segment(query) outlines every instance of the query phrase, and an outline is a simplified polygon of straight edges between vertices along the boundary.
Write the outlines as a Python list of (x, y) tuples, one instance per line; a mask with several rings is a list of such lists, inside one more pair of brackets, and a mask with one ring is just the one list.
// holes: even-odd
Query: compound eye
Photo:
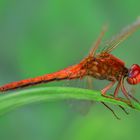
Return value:
[(132, 66), (129, 71), (129, 78), (134, 78), (138, 75), (140, 74), (140, 69), (139, 65), (135, 64), (133, 65)]
[(140, 69), (139, 65), (135, 64), (133, 64), (130, 69), (133, 70), (139, 70), (140, 72)]

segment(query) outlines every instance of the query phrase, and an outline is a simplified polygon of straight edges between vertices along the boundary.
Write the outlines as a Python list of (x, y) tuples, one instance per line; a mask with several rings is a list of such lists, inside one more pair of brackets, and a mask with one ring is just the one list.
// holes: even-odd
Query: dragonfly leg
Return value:
[(125, 97), (129, 100), (130, 100), (129, 97), (128, 93), (124, 86), (122, 84), (122, 91)]
[(140, 104), (140, 103), (137, 99), (127, 92), (126, 88), (124, 86), (124, 81), (123, 79), (121, 86), (122, 91), (127, 99), (130, 100), (130, 98), (134, 100), (135, 101)]
[(110, 83), (109, 82), (109, 86), (108, 84), (104, 89), (101, 90), (102, 96), (109, 98), (112, 98), (113, 100), (114, 97), (107, 95), (106, 94), (107, 91), (114, 85), (116, 81), (115, 80), (113, 81)]
[(114, 92), (114, 97), (116, 98), (118, 94), (121, 84), (121, 79), (118, 83), (116, 88)]
[[(115, 100), (124, 102), (130, 106), (130, 107), (134, 108), (132, 105), (130, 100), (126, 100), (121, 98), (112, 96), (110, 95), (106, 95), (106, 92), (114, 85), (116, 81), (115, 80), (113, 81), (100, 92), (102, 92), (102, 96), (106, 97), (107, 98), (115, 99)], [(119, 83), (118, 85), (115, 92), (117, 92), (114, 94), (118, 94), (117, 93), (119, 89), (119, 85), (120, 87)]]
[[(118, 94), (121, 84), (121, 82), (123, 78), (121, 78), (120, 81), (119, 81), (114, 93), (114, 97), (116, 98)], [(125, 109), (125, 108), (120, 105), (118, 106), (128, 115), (129, 114)]]
[(102, 94), (102, 95), (106, 95), (106, 92), (114, 85), (116, 81), (115, 80), (113, 81), (103, 89), (101, 90)]
[(108, 106), (108, 105), (103, 102), (101, 102), (106, 108), (110, 110), (117, 119), (120, 120), (120, 119), (116, 114), (113, 109)]
[(121, 108), (128, 116), (129, 114), (125, 109), (123, 106), (119, 105), (120, 109)]
[(117, 82), (115, 80), (113, 81), (103, 89), (101, 90), (102, 96), (113, 99), (120, 100), (120, 99), (112, 96), (106, 95), (106, 92)]
[(140, 104), (140, 101), (130, 94), (128, 92), (129, 97)]

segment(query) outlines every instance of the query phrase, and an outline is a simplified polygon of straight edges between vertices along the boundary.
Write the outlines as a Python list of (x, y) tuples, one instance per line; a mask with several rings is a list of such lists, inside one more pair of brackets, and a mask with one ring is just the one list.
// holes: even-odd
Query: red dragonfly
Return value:
[[(24, 87), (31, 86), (42, 83), (46, 83), (54, 81), (66, 80), (66, 79), (70, 80), (75, 79), (82, 79), (87, 76), (98, 79), (103, 80), (109, 80), (110, 84), (105, 87), (102, 91), (102, 95), (109, 98), (113, 98), (117, 100), (121, 100), (121, 98), (118, 98), (118, 93), (120, 88), (125, 97), (129, 100), (131, 98), (138, 102), (138, 100), (133, 97), (126, 89), (124, 85), (124, 80), (126, 80), (129, 84), (134, 85), (140, 83), (140, 66), (136, 64), (133, 64), (130, 68), (126, 68), (125, 64), (123, 61), (111, 54), (110, 54), (112, 50), (113, 50), (122, 42), (140, 27), (140, 20), (136, 20), (134, 23), (123, 30), (116, 36), (109, 41), (108, 40), (104, 45), (103, 49), (98, 53), (98, 49), (102, 39), (106, 31), (106, 28), (103, 29), (94, 45), (94, 46), (91, 50), (88, 56), (85, 58), (78, 64), (71, 66), (59, 71), (34, 78), (27, 79), (15, 82), (14, 82), (1, 86), (0, 89), (1, 92), (15, 89)], [(113, 96), (106, 95), (106, 92), (116, 83), (117, 83), (117, 85)]]

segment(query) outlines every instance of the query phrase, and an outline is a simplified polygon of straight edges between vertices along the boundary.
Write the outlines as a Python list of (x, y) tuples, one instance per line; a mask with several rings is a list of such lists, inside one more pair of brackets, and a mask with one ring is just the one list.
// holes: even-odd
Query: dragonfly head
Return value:
[(140, 73), (140, 66), (136, 64), (133, 64), (129, 70), (128, 77), (131, 78), (136, 78)]
[(133, 64), (129, 70), (128, 72), (128, 76), (127, 80), (129, 84), (138, 84), (140, 81), (140, 66), (136, 64)]

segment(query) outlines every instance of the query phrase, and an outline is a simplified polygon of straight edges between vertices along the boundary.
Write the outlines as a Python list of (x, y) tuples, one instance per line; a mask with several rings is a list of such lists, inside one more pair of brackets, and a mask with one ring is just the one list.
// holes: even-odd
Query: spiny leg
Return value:
[[(105, 98), (115, 99), (115, 100), (124, 102), (130, 106), (131, 107), (133, 107), (130, 101), (131, 100), (127, 100), (120, 98), (112, 96), (106, 95), (106, 92), (114, 85), (116, 81), (115, 80), (113, 81), (100, 92), (102, 92), (102, 96), (107, 97)], [(117, 88), (116, 92), (117, 94), (117, 90), (118, 90)]]
[(128, 92), (129, 97), (131, 98), (135, 101), (140, 104), (140, 101), (130, 94)]
[[(93, 84), (92, 86), (93, 80), (93, 78), (89, 77), (87, 77), (87, 81), (88, 87), (89, 89), (93, 89)], [(106, 108), (107, 106), (107, 110), (108, 108), (114, 115), (117, 119), (120, 119), (116, 114), (113, 109), (111, 109), (108, 105), (103, 102), (101, 102)], [(127, 114), (128, 114), (127, 111), (125, 111), (125, 110), (121, 105), (120, 108), (122, 108), (125, 112)], [(93, 102), (92, 101), (92, 103), (93, 103)]]
[(121, 78), (118, 83), (114, 93), (114, 95), (115, 99), (118, 95), (119, 90), (121, 85), (121, 82), (122, 78)]
[[(114, 85), (116, 81), (115, 80), (113, 81), (102, 90), (102, 95), (108, 98), (110, 98), (114, 99), (114, 97), (106, 95), (106, 92)], [(120, 119), (110, 107), (103, 102), (100, 102), (105, 106), (113, 113), (116, 118), (120, 120)], [(117, 94), (117, 90), (115, 90), (116, 92)], [(117, 89), (117, 88), (116, 87), (116, 89)]]
[(113, 86), (116, 82), (116, 80), (113, 81), (107, 85), (104, 89), (101, 90), (102, 94), (102, 96), (113, 99), (120, 100), (120, 98), (117, 98), (113, 96), (106, 95), (106, 92), (110, 89), (112, 88), (110, 87), (114, 87)]
[[(120, 120), (120, 119), (116, 114), (113, 109), (111, 109), (108, 105), (103, 102), (101, 102), (105, 107), (111, 111), (116, 118)], [(91, 77), (87, 77), (88, 88), (89, 87), (91, 89), (93, 89), (93, 87), (92, 83), (93, 79)]]
[(121, 89), (125, 97), (129, 100), (130, 100), (129, 97), (128, 93), (125, 88), (124, 85), (124, 77), (121, 81)]
[(103, 96), (107, 96), (106, 93), (115, 83), (116, 81), (115, 80), (110, 83), (109, 82), (109, 86), (108, 84), (104, 89), (101, 90)]
[(122, 92), (123, 92), (126, 97), (126, 98), (130, 100), (129, 97), (135, 101), (140, 104), (140, 103), (135, 97), (128, 93), (125, 87), (124, 86), (124, 80), (123, 78), (121, 85)]
[[(118, 83), (114, 93), (114, 97), (116, 98), (118, 94), (121, 84), (121, 82), (123, 78), (121, 78)], [(120, 105), (118, 106), (128, 115), (129, 114), (125, 109), (125, 108)]]
[(120, 120), (120, 119), (116, 114), (113, 109), (111, 109), (108, 105), (103, 102), (101, 102), (106, 108), (110, 110), (117, 119)]
[(125, 109), (123, 106), (119, 105), (120, 109), (121, 108), (128, 116), (129, 114)]
[[(87, 77), (87, 80), (88, 86), (91, 90), (93, 88), (92, 81), (94, 80), (90, 77)], [(113, 109), (111, 109), (108, 105), (103, 102), (100, 102), (111, 111), (117, 119), (120, 119), (116, 114)], [(124, 108), (123, 108), (122, 106), (123, 110), (126, 110)], [(126, 111), (124, 112), (128, 113)]]

